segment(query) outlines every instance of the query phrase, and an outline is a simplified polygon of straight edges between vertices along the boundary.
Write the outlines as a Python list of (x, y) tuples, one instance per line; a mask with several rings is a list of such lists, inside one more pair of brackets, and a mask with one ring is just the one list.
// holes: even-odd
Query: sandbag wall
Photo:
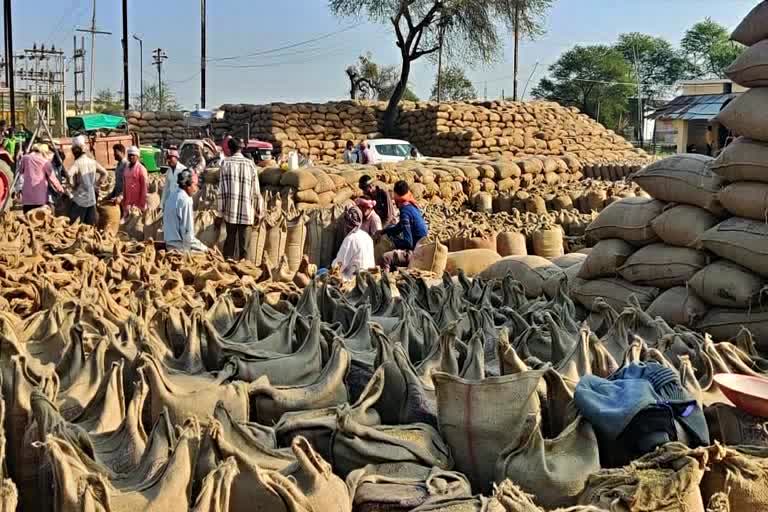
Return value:
[(180, 145), (188, 136), (188, 129), (182, 112), (175, 111), (165, 112), (148, 112), (130, 111), (126, 113), (129, 130), (138, 134), (142, 144), (159, 144), (163, 142), (167, 145)]

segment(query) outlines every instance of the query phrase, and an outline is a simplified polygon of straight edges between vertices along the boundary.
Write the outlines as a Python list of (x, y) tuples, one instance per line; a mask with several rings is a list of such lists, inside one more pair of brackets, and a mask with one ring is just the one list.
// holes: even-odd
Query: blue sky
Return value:
[[(363, 20), (335, 18), (329, 11), (325, 0), (284, 0), (277, 2), (249, 0), (208, 0), (208, 57), (212, 59), (262, 52), (260, 56), (245, 59), (212, 61), (208, 68), (208, 107), (226, 103), (263, 103), (275, 101), (325, 101), (347, 97), (348, 85), (344, 69), (362, 53), (371, 52), (377, 62), (396, 65), (398, 58), (390, 26), (369, 24)], [(524, 83), (538, 61), (531, 89), (561, 53), (575, 44), (610, 43), (622, 32), (639, 31), (665, 37), (677, 44), (686, 28), (708, 16), (732, 29), (757, 4), (756, 0), (557, 0), (547, 20), (547, 34), (538, 40), (525, 43), (521, 51), (521, 79)], [(192, 109), (199, 100), (199, 0), (129, 0), (129, 31), (144, 37), (144, 81), (156, 80), (156, 70), (151, 65), (150, 51), (161, 46), (170, 56), (163, 71), (183, 106)], [(89, 26), (92, 0), (14, 0), (15, 31), (14, 44), (17, 51), (38, 42), (53, 42), (71, 56), (74, 28)], [(97, 0), (97, 25), (99, 29), (113, 32), (113, 36), (98, 36), (96, 52), (96, 88), (119, 89), (122, 81), (121, 44), (121, 0)], [(511, 94), (511, 54), (509, 46), (497, 64), (486, 67), (470, 62), (456, 62), (465, 67), (481, 95), (487, 83), (488, 97), (499, 97), (503, 88)], [(434, 79), (435, 66), (427, 60), (416, 62), (410, 83), (418, 95), (427, 98)], [(139, 81), (138, 44), (131, 40), (131, 88), (137, 92)], [(266, 54), (266, 50), (283, 47), (330, 33), (336, 34), (311, 44)], [(71, 92), (71, 76), (67, 86)]]

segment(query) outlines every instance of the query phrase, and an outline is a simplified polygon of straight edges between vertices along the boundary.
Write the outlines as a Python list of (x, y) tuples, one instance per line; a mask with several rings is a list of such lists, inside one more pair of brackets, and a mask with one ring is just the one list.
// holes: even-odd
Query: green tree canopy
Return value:
[(108, 89), (102, 89), (104, 90), (99, 90), (94, 98), (94, 108), (97, 112), (104, 113), (120, 113), (123, 109), (123, 104), (119, 94)]
[(538, 98), (556, 101), (565, 106), (574, 106), (612, 128), (618, 128), (620, 119), (627, 110), (627, 100), (633, 92), (633, 87), (625, 84), (632, 81), (632, 70), (620, 51), (608, 45), (596, 45), (592, 46), (577, 46), (563, 54), (549, 69), (549, 77), (542, 79), (533, 91), (533, 95)]
[[(389, 101), (397, 85), (400, 74), (399, 69), (393, 65), (380, 65), (373, 61), (371, 53), (358, 57), (358, 62), (345, 70), (350, 82), (350, 99), (369, 99), (383, 101)], [(402, 98), (411, 101), (418, 101), (418, 98), (408, 86)]]
[[(616, 47), (631, 67), (635, 77), (642, 85), (643, 96), (649, 98), (656, 99), (668, 96), (675, 88), (675, 84), (681, 80), (692, 78), (696, 72), (695, 67), (688, 61), (683, 53), (675, 49), (671, 43), (664, 39), (646, 34), (634, 32), (620, 35)], [(638, 66), (635, 74), (635, 64)]]
[[(168, 85), (167, 83), (163, 82), (163, 99), (161, 105), (159, 90), (157, 84), (152, 84), (144, 82), (144, 111), (177, 111), (182, 109), (176, 98), (175, 93)], [(141, 104), (140, 99), (140, 94), (136, 94), (133, 99), (133, 104), (132, 108), (138, 110)]]
[(686, 32), (681, 42), (681, 48), (692, 62), (695, 67), (695, 75), (699, 78), (725, 78), (724, 70), (740, 55), (744, 48), (741, 44), (731, 41), (728, 29), (707, 17), (704, 21), (697, 23)]
[[(473, 84), (467, 77), (463, 69), (457, 66), (450, 66), (442, 70), (440, 77), (442, 93), (441, 99), (447, 101), (469, 101), (477, 98), (477, 93)], [(437, 76), (431, 92), (431, 99), (435, 102), (438, 98), (438, 81)]]

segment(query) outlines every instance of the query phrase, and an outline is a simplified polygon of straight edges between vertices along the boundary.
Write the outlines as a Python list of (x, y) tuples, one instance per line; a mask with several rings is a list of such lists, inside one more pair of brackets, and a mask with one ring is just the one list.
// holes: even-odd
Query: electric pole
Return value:
[(143, 68), (143, 40), (134, 33), (133, 38), (139, 43), (140, 49), (140, 108), (139, 110), (143, 112), (144, 110), (144, 91)]
[(74, 88), (75, 110), (76, 114), (80, 115), (81, 105), (81, 98), (83, 104), (85, 97), (85, 43), (84, 36), (81, 36), (81, 47), (77, 48), (77, 36), (73, 36), (74, 50), (73, 56), (74, 74)]
[(96, 0), (92, 0), (92, 14), (91, 27), (88, 29), (78, 29), (75, 31), (89, 33), (91, 34), (90, 72), (90, 111), (93, 112), (94, 108), (94, 94), (95, 72), (95, 41), (96, 35), (111, 35), (111, 32), (96, 30)]
[(124, 110), (128, 111), (130, 107), (129, 82), (129, 71), (128, 26), (128, 0), (122, 0), (122, 11), (123, 17), (122, 24), (123, 66), (123, 80), (124, 84), (123, 88), (124, 100)]
[(14, 63), (13, 40), (12, 11), (12, 0), (4, 0), (5, 47), (6, 53), (6, 60), (10, 101), (10, 114), (11, 112), (10, 126), (15, 128), (16, 122), (15, 84)]
[(163, 87), (162, 80), (162, 66), (164, 61), (168, 59), (167, 55), (161, 48), (157, 48), (153, 53), (154, 58), (153, 65), (157, 66), (158, 76), (158, 92), (159, 100), (158, 111), (162, 111), (164, 107)]
[(206, 0), (201, 0), (201, 103), (200, 108), (205, 109), (206, 107), (206, 79), (207, 43), (206, 39), (207, 39), (206, 31), (207, 11)]
[(518, 102), (518, 83), (519, 61), (520, 26), (520, 21), (521, 9), (519, 0), (515, 2), (514, 27), (514, 69), (513, 73), (514, 77), (513, 88), (513, 101)]

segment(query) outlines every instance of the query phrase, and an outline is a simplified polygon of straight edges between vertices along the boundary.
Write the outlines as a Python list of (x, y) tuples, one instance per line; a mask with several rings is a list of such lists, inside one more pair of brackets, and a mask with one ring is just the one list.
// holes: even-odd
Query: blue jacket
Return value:
[(385, 229), (384, 233), (392, 239), (396, 249), (403, 250), (413, 250), (418, 242), (423, 238), (427, 236), (428, 229), (426, 223), (420, 210), (412, 204), (408, 203), (400, 207), (400, 219), (398, 223)]

